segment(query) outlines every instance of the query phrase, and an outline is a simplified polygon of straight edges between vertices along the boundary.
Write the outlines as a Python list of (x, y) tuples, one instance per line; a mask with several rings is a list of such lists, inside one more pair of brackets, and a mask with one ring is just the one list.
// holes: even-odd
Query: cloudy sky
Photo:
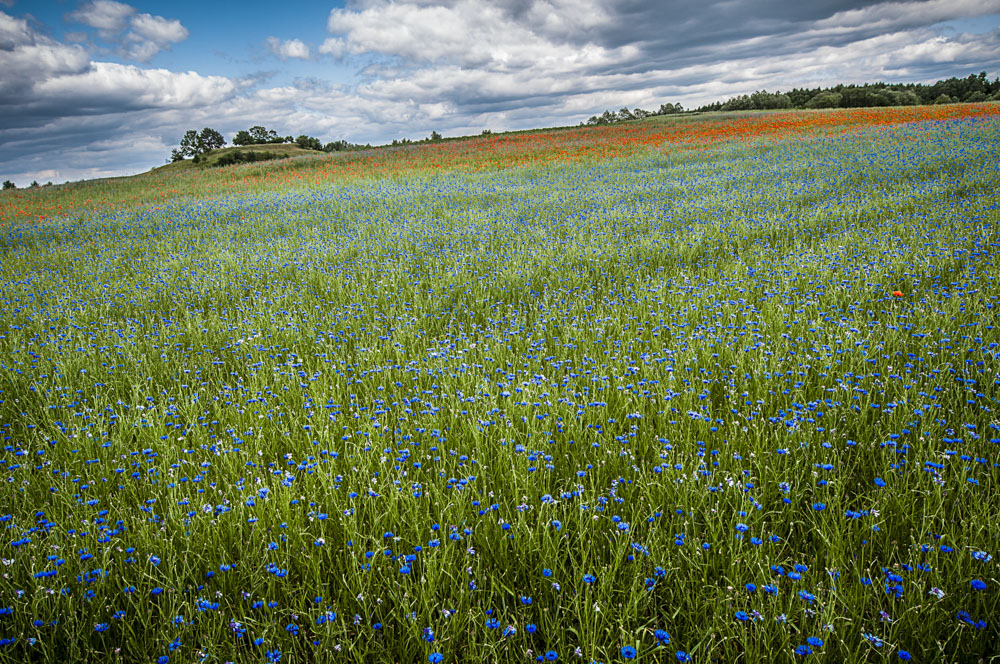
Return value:
[(884, 2), (841, 0), (377, 0), (219, 3), (212, 0), (126, 3), (113, 0), (0, 0), (0, 177), (21, 185), (142, 172), (163, 163), (186, 129), (212, 126), (230, 139), (236, 131), (260, 123), (285, 135), (310, 134), (321, 139), (379, 143), (402, 137), (421, 138), (435, 130), (447, 136), (497, 130), (576, 124), (608, 108), (655, 108), (668, 100), (690, 107), (758, 89), (775, 90), (846, 82), (887, 81), (924, 82), (986, 70), (991, 79), (1000, 71), (1000, 0), (923, 0)]

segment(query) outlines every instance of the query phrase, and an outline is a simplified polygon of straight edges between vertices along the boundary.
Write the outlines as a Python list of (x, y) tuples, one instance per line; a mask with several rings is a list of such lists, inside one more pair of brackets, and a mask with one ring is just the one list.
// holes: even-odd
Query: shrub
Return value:
[(221, 156), (220, 156), (213, 166), (222, 167), (242, 163), (249, 163), (261, 161), (265, 161), (282, 158), (282, 155), (270, 152), (246, 151), (237, 150)]

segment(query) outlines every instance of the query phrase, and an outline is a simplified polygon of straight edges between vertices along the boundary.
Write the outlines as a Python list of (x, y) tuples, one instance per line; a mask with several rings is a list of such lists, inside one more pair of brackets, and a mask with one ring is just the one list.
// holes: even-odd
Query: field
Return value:
[(508, 135), (195, 171), (170, 169), (142, 176), (3, 193), (0, 198), (0, 514), (0, 662), (366, 662), (621, 661), (764, 662), (1000, 662), (1000, 417), (1000, 329), (1000, 104), (704, 116)]

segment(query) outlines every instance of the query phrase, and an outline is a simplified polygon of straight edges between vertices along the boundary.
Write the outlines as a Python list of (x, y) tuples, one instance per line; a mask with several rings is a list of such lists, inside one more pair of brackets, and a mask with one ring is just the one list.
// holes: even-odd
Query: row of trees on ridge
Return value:
[[(1000, 77), (990, 81), (984, 72), (964, 78), (953, 77), (930, 84), (897, 84), (877, 83), (861, 85), (838, 85), (827, 88), (794, 88), (790, 91), (773, 93), (763, 90), (731, 98), (724, 102), (719, 101), (696, 108), (694, 112), (760, 110), (881, 107), (1000, 101)], [(656, 111), (623, 108), (617, 112), (607, 110), (602, 115), (591, 117), (586, 124), (601, 125), (653, 116), (684, 112), (680, 104), (664, 104)]]

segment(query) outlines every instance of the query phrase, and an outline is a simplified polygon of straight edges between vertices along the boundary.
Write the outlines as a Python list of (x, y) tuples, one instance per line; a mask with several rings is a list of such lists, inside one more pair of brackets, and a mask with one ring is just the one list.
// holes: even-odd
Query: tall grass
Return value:
[(720, 662), (791, 661), (805, 657), (833, 661), (993, 661), (997, 655), (998, 376), (996, 315), (999, 133), (996, 119), (980, 118), (714, 145), (711, 152), (644, 147), (623, 157), (458, 173), (425, 168), (397, 177), (180, 199), (3, 228), (0, 238), (0, 436), (3, 440), (0, 559), (0, 661), (432, 661), (623, 660)]

